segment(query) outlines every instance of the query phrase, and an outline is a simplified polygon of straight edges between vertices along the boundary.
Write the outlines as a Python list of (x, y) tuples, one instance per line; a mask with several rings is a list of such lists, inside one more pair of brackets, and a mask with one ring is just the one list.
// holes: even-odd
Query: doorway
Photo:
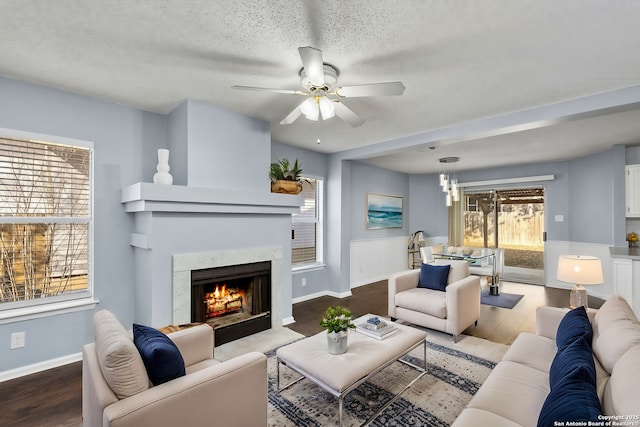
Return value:
[(503, 280), (544, 285), (544, 188), (535, 188), (507, 189), (472, 192), (465, 192), (463, 212), (463, 245), (473, 247), (486, 247), (495, 248), (499, 247), (504, 249), (504, 270), (501, 277)]

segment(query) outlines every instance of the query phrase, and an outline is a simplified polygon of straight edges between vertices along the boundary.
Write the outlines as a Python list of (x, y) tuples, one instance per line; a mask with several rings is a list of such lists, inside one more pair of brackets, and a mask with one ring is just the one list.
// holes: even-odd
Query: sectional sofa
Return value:
[[(570, 314), (568, 309), (539, 307), (536, 314), (537, 334), (521, 333), (455, 422), (452, 427), (481, 426), (501, 427), (563, 425), (640, 425), (640, 323), (623, 297), (615, 296), (607, 300), (599, 310), (583, 310), (587, 326), (578, 324), (580, 312)], [(582, 416), (592, 419), (596, 424), (588, 424)]]

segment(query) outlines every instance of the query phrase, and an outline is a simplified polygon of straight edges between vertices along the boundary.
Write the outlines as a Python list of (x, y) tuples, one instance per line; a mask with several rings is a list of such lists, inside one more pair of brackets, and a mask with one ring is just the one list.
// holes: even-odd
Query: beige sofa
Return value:
[(111, 313), (104, 311), (97, 312), (95, 322), (96, 342), (83, 346), (82, 401), (83, 425), (88, 427), (105, 426), (119, 426), (152, 427), (189, 425), (224, 426), (267, 426), (267, 363), (265, 354), (254, 352), (245, 354), (224, 362), (213, 359), (214, 340), (213, 329), (206, 324), (167, 334), (176, 345), (185, 362), (186, 375), (155, 386), (150, 384), (143, 362), (129, 334)]
[[(508, 427), (523, 426), (536, 426), (542, 408), (549, 391), (549, 370), (557, 350), (555, 338), (559, 323), (568, 310), (559, 308), (541, 307), (537, 311), (537, 334), (521, 333), (454, 423), (452, 427), (477, 426)], [(596, 369), (596, 390), (604, 416), (640, 417), (640, 323), (623, 297), (614, 296), (607, 300), (599, 310), (589, 310), (588, 314), (593, 328), (592, 350)], [(621, 419), (617, 422), (632, 422), (640, 426), (640, 419)], [(572, 420), (557, 420), (564, 423)]]
[(446, 292), (418, 287), (420, 269), (404, 271), (392, 275), (388, 281), (388, 313), (389, 317), (443, 332), (453, 335), (455, 342), (460, 333), (477, 321), (480, 315), (480, 299), (481, 287), (479, 277), (470, 275), (467, 261), (436, 259), (432, 265), (443, 265), (447, 264), (451, 265), (446, 288)]

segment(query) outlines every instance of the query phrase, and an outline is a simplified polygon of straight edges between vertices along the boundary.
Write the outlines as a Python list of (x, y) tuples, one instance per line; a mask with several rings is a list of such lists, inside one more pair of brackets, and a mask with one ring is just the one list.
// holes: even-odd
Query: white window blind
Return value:
[(292, 266), (299, 266), (307, 264), (321, 263), (319, 247), (321, 231), (322, 180), (318, 179), (307, 179), (308, 182), (303, 183), (303, 189), (301, 193), (304, 197), (304, 204), (301, 208), (301, 212), (293, 214), (292, 219), (292, 230), (293, 235), (292, 244)]
[(89, 289), (89, 276), (91, 208), (91, 158), (92, 152), (91, 148), (44, 142), (0, 137), (0, 309), (12, 308), (21, 302), (41, 303), (76, 294), (86, 294)]

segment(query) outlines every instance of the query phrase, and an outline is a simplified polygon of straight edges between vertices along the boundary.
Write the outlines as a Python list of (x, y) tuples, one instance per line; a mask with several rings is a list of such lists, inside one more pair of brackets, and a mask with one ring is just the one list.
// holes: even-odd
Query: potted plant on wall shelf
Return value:
[(271, 183), (271, 193), (299, 194), (302, 190), (302, 180), (301, 175), (303, 171), (297, 159), (292, 165), (287, 158), (271, 163), (270, 167), (269, 176)]
[(337, 306), (338, 307), (328, 307), (323, 317), (320, 322), (320, 325), (327, 330), (328, 350), (330, 354), (341, 354), (345, 353), (347, 349), (348, 329), (355, 328), (355, 326), (352, 321), (352, 313), (348, 310), (346, 308)]

